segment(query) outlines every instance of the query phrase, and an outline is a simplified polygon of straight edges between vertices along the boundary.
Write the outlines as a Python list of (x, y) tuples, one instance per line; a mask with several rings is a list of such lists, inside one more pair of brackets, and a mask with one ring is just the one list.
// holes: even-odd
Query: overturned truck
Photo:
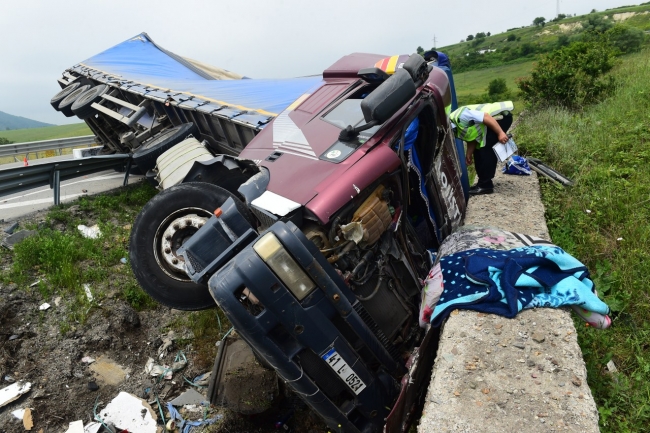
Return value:
[[(446, 237), (462, 224), (467, 200), (462, 190), (467, 177), (447, 117), (453, 99), (447, 71), (426, 64), (419, 55), (390, 57), (368, 54), (353, 54), (340, 59), (256, 131), (256, 136), (236, 154), (220, 151), (220, 135), (206, 137), (210, 130), (200, 129), (168, 151), (159, 153), (155, 174), (163, 191), (144, 206), (133, 226), (130, 247), (130, 263), (141, 286), (159, 302), (178, 309), (193, 310), (219, 305), (254, 353), (337, 432), (406, 431), (432, 364), (435, 333), (418, 325), (418, 312), (423, 282), (431, 266), (434, 252)], [(155, 109), (143, 124), (172, 122), (171, 114), (159, 115), (175, 103), (142, 101), (137, 105)], [(201, 122), (192, 112), (183, 114), (185, 122), (167, 130)]]

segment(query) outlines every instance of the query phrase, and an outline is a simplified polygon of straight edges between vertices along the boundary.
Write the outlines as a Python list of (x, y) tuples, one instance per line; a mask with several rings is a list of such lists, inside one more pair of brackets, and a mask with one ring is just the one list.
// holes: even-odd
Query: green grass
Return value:
[[(74, 300), (68, 318), (71, 322), (83, 323), (94, 304), (87, 299), (82, 284), (90, 284), (96, 304), (108, 295), (121, 297), (136, 309), (148, 308), (157, 304), (139, 287), (128, 264), (122, 264), (120, 260), (128, 257), (128, 244), (132, 222), (142, 207), (157, 191), (147, 183), (142, 182), (108, 194), (84, 197), (75, 202), (53, 208), (48, 214), (44, 223), (39, 227), (24, 227), (38, 230), (36, 234), (16, 245), (10, 255), (11, 267), (0, 272), (0, 281), (15, 283), (27, 290), (33, 281), (40, 280), (34, 289), (41, 293), (44, 301), (58, 295)], [(81, 224), (88, 225), (99, 224), (102, 234), (98, 239), (84, 238), (76, 227)]]
[[(532, 26), (532, 22), (526, 23), (512, 23), (521, 26), (503, 33), (495, 34), (487, 37), (479, 43), (472, 41), (467, 41), (438, 48), (438, 50), (444, 52), (450, 57), (453, 68), (458, 72), (489, 68), (496, 66), (508, 65), (516, 67), (518, 63), (532, 61), (541, 53), (549, 52), (557, 48), (559, 37), (563, 35), (570, 37), (580, 32), (580, 28), (570, 28), (565, 25), (585, 22), (589, 17), (600, 16), (610, 20), (613, 15), (635, 11), (636, 15), (621, 23), (644, 30), (650, 30), (650, 13), (644, 13), (650, 10), (650, 4), (646, 3), (638, 6), (630, 6), (573, 17), (568, 17), (557, 22), (549, 22), (543, 27)], [(478, 32), (487, 32), (492, 30), (487, 22), (483, 28), (470, 29), (468, 33), (474, 35)], [(493, 49), (497, 51), (471, 57), (475, 51)], [(517, 40), (513, 41), (507, 41), (508, 35), (514, 35)], [(525, 56), (521, 50), (525, 45), (528, 49)], [(650, 42), (650, 38), (646, 38), (646, 47)]]
[(16, 143), (47, 140), (53, 139), (75, 137), (79, 136), (92, 135), (92, 132), (85, 123), (79, 123), (77, 124), (55, 126), (39, 128), (20, 129), (18, 130), (0, 131), (0, 136)]
[[(542, 157), (547, 163), (575, 180), (576, 185), (568, 190), (542, 181), (542, 192), (549, 229), (553, 240), (587, 265), (592, 272), (599, 293), (612, 309), (613, 326), (601, 332), (576, 321), (579, 340), (588, 369), (588, 380), (600, 412), (600, 427), (603, 432), (645, 432), (650, 419), (650, 295), (648, 289), (650, 285), (650, 135), (648, 107), (650, 103), (650, 53), (646, 51), (625, 58), (614, 74), (618, 80), (618, 88), (610, 98), (579, 113), (556, 109), (549, 109), (526, 116), (518, 128), (517, 142), (524, 153)], [(609, 360), (614, 361), (620, 373), (610, 374), (605, 367)]]
[(458, 73), (454, 75), (454, 81), (458, 97), (463, 97), (469, 94), (474, 94), (478, 95), (486, 92), (489, 82), (498, 77), (505, 79), (508, 87), (512, 91), (516, 90), (515, 80), (528, 75), (534, 66), (534, 62), (523, 63), (501, 66), (485, 69)]

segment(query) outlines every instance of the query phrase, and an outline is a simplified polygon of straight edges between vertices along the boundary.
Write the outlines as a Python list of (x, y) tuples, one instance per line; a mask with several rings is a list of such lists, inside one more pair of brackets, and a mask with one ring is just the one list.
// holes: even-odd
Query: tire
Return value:
[(90, 85), (82, 85), (71, 92), (62, 100), (60, 102), (58, 106), (58, 110), (62, 112), (66, 117), (70, 117), (75, 116), (71, 108), (76, 99), (84, 92), (90, 88)]
[(157, 158), (163, 153), (169, 149), (182, 141), (189, 135), (197, 135), (198, 129), (190, 122), (166, 130), (162, 132), (149, 141), (144, 143), (133, 152), (133, 161), (145, 172), (155, 167)]
[[(177, 249), (197, 230), (202, 218), (206, 221), (210, 218), (214, 210), (219, 207), (229, 198), (233, 198), (240, 212), (252, 223), (253, 218), (250, 212), (242, 202), (229, 192), (215, 185), (196, 182), (176, 185), (161, 192), (147, 203), (135, 220), (130, 238), (129, 257), (134, 274), (140, 285), (150, 296), (163, 305), (180, 310), (194, 311), (210, 308), (216, 305), (206, 284), (195, 284), (182, 269), (183, 262), (176, 254)], [(180, 222), (181, 228), (174, 229), (174, 224)], [(166, 253), (164, 243), (172, 243), (167, 245), (170, 251)], [(185, 225), (188, 219), (193, 223), (189, 226)], [(166, 239), (167, 234), (171, 236), (171, 241)], [(175, 265), (173, 259), (179, 260)]]
[(55, 110), (59, 111), (59, 105), (61, 101), (73, 91), (79, 87), (80, 83), (76, 82), (67, 86), (60, 91), (52, 97), (50, 103)]
[(92, 116), (96, 113), (95, 109), (90, 106), (94, 103), (100, 101), (102, 96), (109, 91), (109, 86), (102, 84), (90, 88), (78, 96), (71, 107), (72, 112), (78, 117), (83, 120)]

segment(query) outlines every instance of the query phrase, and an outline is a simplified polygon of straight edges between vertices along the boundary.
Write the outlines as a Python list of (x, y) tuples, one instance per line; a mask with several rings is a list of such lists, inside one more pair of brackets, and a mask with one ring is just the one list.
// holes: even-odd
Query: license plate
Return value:
[(366, 387), (365, 383), (361, 380), (351, 367), (347, 364), (334, 348), (333, 348), (325, 354), (321, 356), (328, 364), (343, 380), (354, 393), (358, 395)]

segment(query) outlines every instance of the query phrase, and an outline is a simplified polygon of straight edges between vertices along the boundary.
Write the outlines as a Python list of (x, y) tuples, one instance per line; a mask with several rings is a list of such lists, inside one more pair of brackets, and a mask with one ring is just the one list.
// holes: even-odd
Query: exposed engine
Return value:
[[(411, 340), (418, 333), (417, 319), (417, 309), (422, 279), (426, 273), (427, 265), (423, 250), (419, 245), (409, 222), (403, 220), (402, 208), (391, 187), (383, 184), (375, 188), (369, 196), (358, 206), (335, 218), (328, 233), (313, 225), (303, 227), (303, 232), (316, 245), (346, 282), (389, 343), (387, 349), (397, 357), (403, 344)], [(412, 253), (407, 256), (403, 251)]]

